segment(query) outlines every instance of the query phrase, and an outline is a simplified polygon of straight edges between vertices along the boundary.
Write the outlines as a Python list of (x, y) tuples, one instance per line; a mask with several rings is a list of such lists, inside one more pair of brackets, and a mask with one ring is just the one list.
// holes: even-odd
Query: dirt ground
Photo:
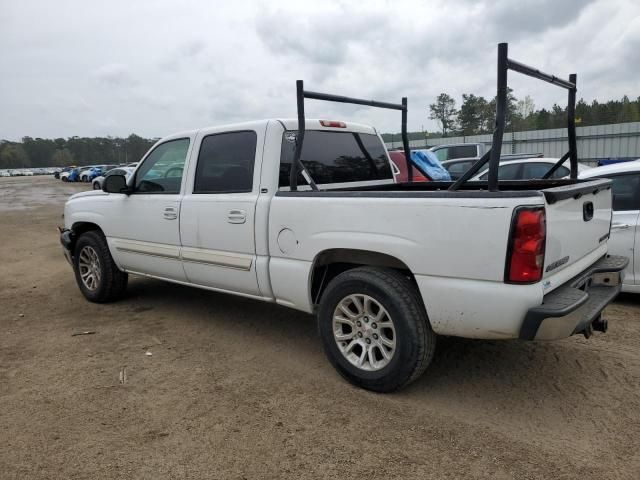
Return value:
[[(133, 277), (127, 298), (111, 305), (96, 305), (83, 300), (61, 251), (56, 230), (67, 195), (89, 187), (67, 184), (50, 178), (0, 178), (0, 479), (194, 478), (254, 479), (263, 478), (488, 478), (640, 479), (640, 296), (623, 296), (606, 311), (610, 324), (609, 332), (586, 340), (582, 336), (551, 343), (480, 341), (440, 338), (435, 360), (422, 378), (401, 393), (384, 395), (369, 393), (346, 384), (324, 359), (312, 317), (274, 305)], [(96, 331), (91, 335), (71, 336), (82, 331)]]

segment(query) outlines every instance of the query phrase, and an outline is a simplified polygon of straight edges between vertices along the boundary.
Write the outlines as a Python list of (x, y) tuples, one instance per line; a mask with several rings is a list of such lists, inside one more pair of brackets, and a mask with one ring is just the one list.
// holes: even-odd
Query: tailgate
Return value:
[(596, 180), (543, 190), (546, 202), (547, 235), (543, 278), (553, 275), (583, 258), (607, 241), (610, 229), (611, 217), (611, 181), (603, 179)]

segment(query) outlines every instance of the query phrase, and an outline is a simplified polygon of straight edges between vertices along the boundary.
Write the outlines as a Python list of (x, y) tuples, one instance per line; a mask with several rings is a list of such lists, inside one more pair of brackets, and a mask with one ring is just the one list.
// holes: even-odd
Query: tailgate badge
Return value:
[(549, 264), (546, 269), (545, 272), (549, 272), (569, 262), (570, 256), (566, 256), (556, 261)]

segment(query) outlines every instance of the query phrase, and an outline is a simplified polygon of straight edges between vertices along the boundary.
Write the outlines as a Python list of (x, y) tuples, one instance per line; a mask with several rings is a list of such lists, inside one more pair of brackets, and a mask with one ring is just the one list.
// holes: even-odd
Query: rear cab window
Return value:
[[(392, 183), (393, 176), (388, 158), (383, 144), (377, 135), (353, 132), (342, 132), (307, 130), (305, 133), (301, 158), (303, 164), (316, 184), (321, 185), (361, 182)], [(294, 156), (297, 131), (286, 131), (283, 133), (279, 175), (279, 188), (289, 187), (291, 164)], [(303, 176), (299, 173), (298, 186), (305, 187), (307, 183)]]

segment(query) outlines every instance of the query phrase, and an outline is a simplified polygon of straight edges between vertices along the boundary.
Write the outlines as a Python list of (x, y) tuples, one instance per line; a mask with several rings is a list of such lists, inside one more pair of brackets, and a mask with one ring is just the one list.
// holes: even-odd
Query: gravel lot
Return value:
[[(380, 396), (351, 387), (337, 375), (323, 356), (312, 317), (277, 306), (145, 279), (131, 278), (128, 298), (115, 304), (97, 305), (84, 301), (59, 247), (56, 225), (61, 223), (62, 204), (70, 193), (91, 187), (65, 184), (50, 177), (0, 178), (0, 479), (105, 478), (406, 478), (568, 478), (593, 479), (640, 478), (640, 296), (622, 296), (606, 312), (611, 324), (608, 333), (550, 343), (501, 342), (441, 339), (434, 362), (421, 379), (401, 393)], [(81, 331), (96, 331), (91, 335), (71, 336)]]

